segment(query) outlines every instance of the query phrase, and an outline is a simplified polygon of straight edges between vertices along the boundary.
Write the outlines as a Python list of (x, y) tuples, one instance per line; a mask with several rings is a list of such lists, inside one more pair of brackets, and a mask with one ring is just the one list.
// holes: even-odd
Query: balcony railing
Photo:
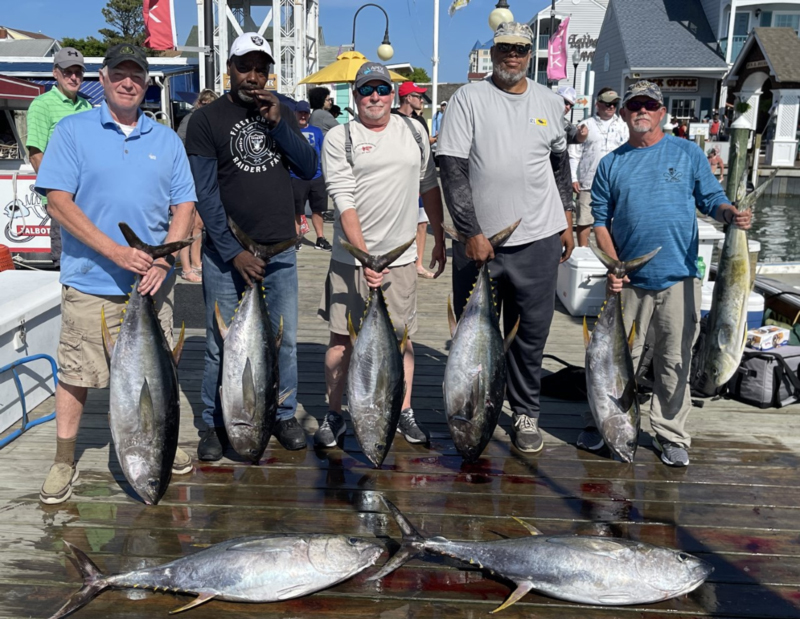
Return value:
[(538, 37), (538, 50), (547, 50), (548, 46), (550, 35), (548, 34), (540, 34)]
[(547, 72), (545, 71), (538, 71), (536, 74), (536, 80), (538, 83), (546, 86), (547, 84)]
[[(730, 60), (731, 64), (735, 62), (744, 44), (747, 39), (747, 35), (734, 35), (732, 38), (732, 51)], [(723, 55), (727, 55), (727, 39), (720, 40), (720, 45)]]

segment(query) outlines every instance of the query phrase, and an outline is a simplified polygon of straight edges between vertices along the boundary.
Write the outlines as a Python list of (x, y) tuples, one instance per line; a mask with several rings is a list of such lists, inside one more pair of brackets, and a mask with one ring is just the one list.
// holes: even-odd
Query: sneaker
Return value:
[(59, 462), (52, 465), (45, 481), (40, 491), (40, 499), (42, 503), (50, 505), (59, 504), (69, 499), (72, 493), (72, 486), (77, 479), (79, 475), (78, 471), (75, 465), (71, 466), (63, 462)]
[(513, 437), (513, 443), (518, 450), (528, 453), (534, 453), (540, 451), (543, 446), (543, 440), (538, 428), (538, 419), (522, 414), (517, 414), (514, 418), (514, 423), (515, 433)]
[(656, 435), (652, 441), (655, 448), (661, 452), (661, 458), (664, 463), (670, 466), (679, 467), (686, 467), (689, 463), (688, 451), (683, 447), (675, 443), (670, 442)]
[(208, 427), (202, 435), (198, 444), (197, 453), (199, 459), (205, 461), (217, 461), (222, 458), (224, 450), (220, 436), (225, 434), (224, 428)]
[(318, 237), (314, 247), (318, 250), (329, 251), (333, 250), (331, 244), (323, 237)]
[(316, 446), (330, 448), (336, 446), (339, 439), (345, 432), (346, 428), (346, 424), (341, 414), (329, 410), (326, 416), (325, 420), (314, 434), (314, 442)]
[(397, 432), (403, 436), (407, 442), (413, 444), (428, 443), (428, 438), (424, 431), (417, 424), (414, 413), (413, 408), (407, 408), (401, 412), (400, 420), (398, 425)]
[(294, 416), (284, 420), (278, 420), (275, 427), (273, 434), (284, 448), (288, 450), (297, 450), (306, 448), (306, 434)]
[(191, 472), (193, 468), (191, 457), (183, 450), (178, 446), (172, 466), (172, 471), (173, 475), (183, 475)]
[(586, 426), (579, 435), (577, 441), (577, 447), (590, 451), (597, 451), (604, 447), (605, 443), (601, 435), (595, 426)]

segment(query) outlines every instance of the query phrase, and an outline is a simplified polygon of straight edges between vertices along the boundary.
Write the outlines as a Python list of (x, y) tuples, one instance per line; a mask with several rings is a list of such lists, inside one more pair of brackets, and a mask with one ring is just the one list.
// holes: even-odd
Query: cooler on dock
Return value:
[[(59, 339), (61, 316), (60, 309), (61, 291), (58, 272), (17, 271), (0, 271), (0, 367), (26, 356), (37, 354), (46, 354), (55, 358)], [(50, 363), (38, 362), (18, 368), (28, 412), (53, 394), (53, 378)], [(22, 418), (22, 408), (11, 372), (0, 375), (0, 432), (4, 431)], [(98, 316), (98, 331), (100, 325)]]
[[(751, 292), (748, 299), (747, 329), (755, 329), (762, 326), (764, 310), (764, 297), (760, 294), (755, 292)], [(701, 317), (705, 316), (710, 312), (712, 300), (714, 282), (708, 282), (703, 285), (702, 291), (701, 312)]]
[(595, 255), (589, 247), (576, 247), (568, 260), (560, 264), (558, 268), (557, 285), (557, 296), (572, 316), (597, 316), (605, 300), (605, 290), (607, 270)]

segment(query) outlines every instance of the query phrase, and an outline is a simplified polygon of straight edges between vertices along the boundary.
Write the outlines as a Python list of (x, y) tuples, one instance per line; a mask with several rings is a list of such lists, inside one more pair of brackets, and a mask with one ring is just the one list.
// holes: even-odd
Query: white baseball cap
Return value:
[(257, 51), (267, 54), (272, 64), (274, 64), (274, 60), (269, 42), (265, 38), (254, 32), (247, 32), (236, 38), (231, 47), (229, 58), (236, 56), (243, 56), (250, 52)]

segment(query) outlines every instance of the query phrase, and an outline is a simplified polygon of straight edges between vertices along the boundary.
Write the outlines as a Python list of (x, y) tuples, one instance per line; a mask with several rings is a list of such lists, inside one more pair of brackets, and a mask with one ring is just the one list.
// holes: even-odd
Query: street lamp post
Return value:
[[(573, 91), (576, 87), (577, 73), (577, 68), (580, 62), (581, 57), (579, 49), (575, 49), (572, 56), (573, 72)], [(574, 115), (574, 103), (571, 109), (570, 123), (572, 123)]]
[(388, 15), (382, 7), (376, 4), (369, 3), (361, 6), (355, 13), (353, 21), (352, 46), (353, 50), (355, 50), (355, 43), (356, 21), (358, 14), (365, 8), (371, 6), (380, 9), (383, 13), (386, 19), (386, 25), (384, 37), (382, 44), (378, 48), (377, 53), (379, 58), (383, 61), (389, 61), (393, 56), (393, 50), (389, 38), (389, 20)]
[(512, 13), (509, 8), (507, 0), (499, 0), (494, 10), (489, 14), (489, 25), (493, 32), (497, 29), (501, 23), (512, 22), (514, 18)]

